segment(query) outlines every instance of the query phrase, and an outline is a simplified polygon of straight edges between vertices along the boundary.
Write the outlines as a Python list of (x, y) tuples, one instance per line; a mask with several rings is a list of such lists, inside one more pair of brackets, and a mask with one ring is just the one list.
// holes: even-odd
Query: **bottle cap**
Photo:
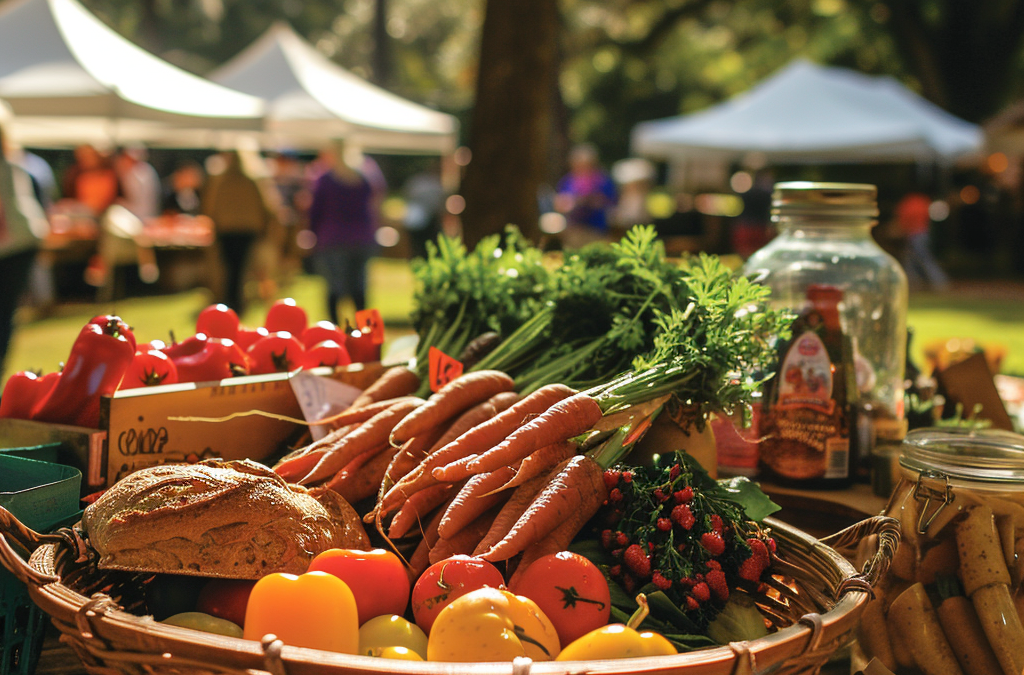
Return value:
[(794, 181), (775, 184), (772, 199), (772, 221), (778, 223), (798, 221), (819, 220), (831, 221), (838, 225), (854, 221), (875, 220), (879, 215), (876, 186), (868, 184), (814, 182), (806, 181)]

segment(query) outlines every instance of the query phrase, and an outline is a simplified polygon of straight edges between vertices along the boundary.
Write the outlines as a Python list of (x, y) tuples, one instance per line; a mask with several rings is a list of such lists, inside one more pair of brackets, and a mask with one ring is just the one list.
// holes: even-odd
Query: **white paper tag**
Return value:
[[(313, 422), (338, 413), (350, 407), (353, 402), (363, 391), (356, 387), (305, 371), (300, 371), (288, 378), (306, 421)], [(329, 434), (330, 428), (326, 425), (313, 425), (310, 429), (313, 440), (318, 440)]]

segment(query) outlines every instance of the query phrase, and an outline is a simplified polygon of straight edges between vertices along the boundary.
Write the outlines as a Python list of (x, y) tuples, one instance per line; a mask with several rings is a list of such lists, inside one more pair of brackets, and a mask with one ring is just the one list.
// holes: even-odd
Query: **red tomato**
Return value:
[(368, 551), (348, 549), (330, 549), (321, 553), (311, 562), (308, 572), (321, 571), (330, 573), (344, 581), (350, 588), (355, 598), (360, 625), (377, 616), (391, 614), (403, 615), (409, 602), (410, 585), (404, 564), (394, 553), (379, 548)]
[(373, 338), (370, 332), (364, 333), (357, 329), (353, 329), (346, 337), (345, 346), (354, 362), (363, 363), (379, 361), (381, 356), (381, 345), (373, 343)]
[(563, 551), (542, 557), (532, 563), (509, 590), (515, 593), (532, 599), (552, 622), (563, 645), (567, 645), (587, 633), (608, 623), (611, 607), (609, 588), (606, 579), (597, 566), (581, 555), (567, 551)]
[(306, 366), (311, 368), (321, 366), (326, 366), (335, 367), (347, 365), (351, 363), (351, 359), (345, 347), (333, 340), (325, 340), (306, 350)]
[(249, 357), (233, 340), (226, 338), (207, 338), (199, 352), (172, 358), (178, 370), (178, 378), (180, 382), (198, 382), (213, 381), (238, 376), (250, 374)]
[(305, 350), (302, 344), (287, 331), (278, 331), (256, 340), (247, 350), (251, 366), (250, 374), (264, 374), (278, 372), (288, 372), (305, 364)]
[(252, 328), (240, 327), (237, 329), (237, 334), (234, 340), (243, 350), (246, 350), (259, 339), (271, 334), (265, 327)]
[(239, 327), (239, 319), (235, 311), (226, 305), (218, 303), (208, 306), (201, 311), (197, 319), (196, 328), (196, 333), (204, 333), (210, 337), (236, 339)]
[(306, 329), (301, 335), (301, 341), (308, 350), (317, 344), (326, 340), (332, 340), (342, 345), (345, 345), (346, 336), (344, 332), (330, 321), (320, 321)]
[(136, 352), (131, 363), (125, 373), (118, 388), (123, 390), (178, 382), (178, 375), (175, 363), (164, 353), (155, 349), (145, 349)]
[(500, 587), (505, 583), (502, 575), (494, 565), (479, 558), (465, 555), (456, 555), (433, 564), (417, 580), (412, 592), (412, 609), (416, 623), (424, 632), (429, 633), (434, 621), (441, 610), (457, 598), (470, 592), (486, 586), (496, 588)]
[(294, 299), (286, 298), (277, 301), (270, 307), (267, 313), (264, 325), (269, 332), (286, 331), (296, 336), (301, 336), (308, 326), (308, 318), (305, 310), (297, 305)]
[(196, 611), (205, 613), (234, 623), (240, 627), (244, 627), (246, 609), (250, 593), (256, 582), (252, 580), (215, 578), (208, 581), (200, 590), (196, 605)]

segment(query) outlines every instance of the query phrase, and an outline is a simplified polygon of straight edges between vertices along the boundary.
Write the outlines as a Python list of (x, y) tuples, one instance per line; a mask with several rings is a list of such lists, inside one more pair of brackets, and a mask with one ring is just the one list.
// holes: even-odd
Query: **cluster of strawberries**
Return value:
[(679, 462), (665, 468), (608, 469), (603, 476), (610, 493), (604, 521), (607, 526), (600, 534), (601, 543), (614, 560), (607, 573), (628, 592), (660, 590), (701, 623), (711, 618), (729, 597), (730, 588), (744, 583), (756, 587), (769, 567), (776, 542), (745, 518), (742, 508), (709, 485), (690, 484), (692, 476)]

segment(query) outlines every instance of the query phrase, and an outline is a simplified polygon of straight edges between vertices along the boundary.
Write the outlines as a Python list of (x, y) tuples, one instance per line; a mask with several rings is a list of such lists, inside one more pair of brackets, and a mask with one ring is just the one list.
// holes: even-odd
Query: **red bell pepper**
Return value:
[(195, 355), (201, 352), (204, 348), (208, 339), (207, 335), (203, 333), (198, 333), (179, 342), (174, 342), (159, 349), (172, 359)]
[(249, 374), (249, 360), (245, 352), (232, 340), (225, 338), (208, 338), (204, 337), (202, 349), (192, 354), (171, 357), (177, 370), (178, 382), (194, 382), (217, 381), (230, 377)]
[(107, 316), (94, 319), (84, 326), (75, 341), (60, 377), (50, 393), (31, 414), (31, 418), (38, 421), (67, 424), (95, 428), (99, 428), (100, 400), (103, 395), (113, 395), (135, 354), (135, 339), (130, 329), (118, 316)]
[(22, 371), (13, 374), (8, 380), (4, 388), (2, 397), (0, 397), (0, 418), (30, 419), (32, 411), (50, 392), (60, 377), (60, 372), (54, 372), (41, 376), (31, 371)]

